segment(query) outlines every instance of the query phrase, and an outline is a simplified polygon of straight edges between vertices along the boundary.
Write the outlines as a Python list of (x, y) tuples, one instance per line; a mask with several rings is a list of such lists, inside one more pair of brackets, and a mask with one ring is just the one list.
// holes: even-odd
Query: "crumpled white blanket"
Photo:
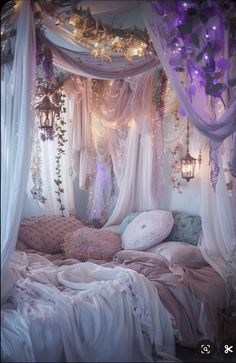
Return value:
[(119, 267), (111, 268), (101, 266), (88, 262), (58, 267), (43, 257), (35, 254), (26, 254), (22, 252), (15, 252), (10, 267), (13, 272), (18, 278), (17, 285), (2, 308), (2, 359), (6, 362), (95, 362), (141, 362), (164, 361), (176, 361), (174, 335), (169, 314), (161, 302), (155, 288), (148, 279), (132, 270)]

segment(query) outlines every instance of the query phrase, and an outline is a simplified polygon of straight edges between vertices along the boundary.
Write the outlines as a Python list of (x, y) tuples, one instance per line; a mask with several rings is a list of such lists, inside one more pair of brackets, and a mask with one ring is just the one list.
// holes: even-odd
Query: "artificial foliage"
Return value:
[(166, 46), (172, 53), (170, 60), (170, 64), (175, 71), (186, 71), (189, 79), (188, 92), (190, 97), (196, 93), (196, 90), (192, 83), (193, 77), (199, 77), (200, 83), (205, 89), (205, 94), (214, 97), (218, 97), (224, 102), (222, 96), (223, 92), (236, 85), (236, 77), (228, 80), (225, 74), (230, 69), (230, 63), (228, 59), (222, 56), (224, 49), (224, 32), (228, 30), (229, 42), (230, 48), (234, 38), (236, 19), (236, 2), (229, 0), (220, 1), (212, 0), (205, 1), (201, 0), (181, 0), (176, 1), (153, 1), (153, 8), (158, 14), (162, 16), (162, 23), (158, 25), (162, 39), (166, 42)]
[(66, 130), (65, 129), (65, 122), (62, 114), (66, 112), (66, 110), (64, 107), (65, 100), (65, 96), (61, 89), (61, 91), (56, 94), (58, 94), (60, 98), (59, 102), (60, 112), (57, 117), (57, 120), (55, 124), (55, 129), (54, 133), (57, 141), (57, 154), (55, 158), (56, 160), (56, 173), (57, 179), (54, 179), (57, 188), (55, 192), (57, 195), (57, 200), (60, 206), (60, 210), (62, 214), (63, 217), (65, 208), (62, 201), (62, 194), (64, 193), (64, 189), (62, 185), (61, 163), (61, 158), (62, 160), (63, 155), (65, 155), (65, 149), (64, 144), (68, 141), (65, 137)]

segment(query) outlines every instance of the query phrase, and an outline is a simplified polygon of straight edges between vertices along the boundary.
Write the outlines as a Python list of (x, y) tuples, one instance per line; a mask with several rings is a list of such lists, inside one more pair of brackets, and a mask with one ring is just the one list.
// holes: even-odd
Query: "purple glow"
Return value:
[(219, 59), (216, 64), (217, 64), (217, 65), (220, 69), (224, 71), (229, 69), (230, 68), (230, 64), (228, 60), (227, 59), (222, 57), (222, 58)]
[(195, 70), (195, 74), (197, 75), (199, 73), (198, 70)]
[(183, 107), (181, 105), (178, 110), (179, 115), (182, 116), (186, 116), (186, 113)]
[(205, 55), (204, 58), (206, 60), (208, 60), (208, 55)]
[(194, 96), (196, 93), (196, 88), (192, 83), (189, 88), (189, 94), (190, 96)]
[(216, 26), (212, 26), (212, 29), (215, 30), (216, 30)]

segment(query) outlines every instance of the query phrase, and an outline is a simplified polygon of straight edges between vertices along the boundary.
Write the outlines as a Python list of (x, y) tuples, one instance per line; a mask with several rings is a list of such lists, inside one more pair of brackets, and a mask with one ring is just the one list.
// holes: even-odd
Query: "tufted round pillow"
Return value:
[(173, 226), (174, 220), (171, 211), (155, 210), (152, 211), (144, 212), (138, 215), (127, 227), (122, 235), (122, 246), (124, 249), (141, 250), (146, 250), (151, 247), (162, 242), (170, 233)]
[(64, 241), (64, 251), (67, 258), (73, 258), (77, 259), (81, 261), (85, 261), (89, 259), (96, 259), (109, 261), (112, 260), (113, 256), (122, 249), (121, 246), (121, 239), (118, 233), (114, 233), (114, 232), (107, 229), (98, 229), (85, 227), (72, 233), (66, 233)]
[(132, 221), (134, 219), (141, 213), (139, 212), (132, 212), (126, 216), (121, 223), (119, 229), (119, 234), (122, 235), (127, 227)]
[(62, 251), (62, 247), (64, 242), (64, 237), (67, 232), (72, 232), (84, 226), (83, 222), (73, 217), (64, 217), (55, 215), (53, 216), (45, 216), (35, 217), (23, 219), (20, 225), (18, 235), (18, 239), (22, 242), (29, 248), (35, 249), (35, 250), (48, 253), (57, 253)]

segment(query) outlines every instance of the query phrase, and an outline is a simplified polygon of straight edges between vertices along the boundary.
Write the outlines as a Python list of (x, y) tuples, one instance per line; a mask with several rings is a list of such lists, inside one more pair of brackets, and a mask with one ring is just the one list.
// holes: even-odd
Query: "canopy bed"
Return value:
[[(235, 66), (236, 8), (233, 2), (165, 1), (112, 1), (108, 3), (103, 1), (16, 0), (6, 3), (2, 16), (2, 155), (2, 223), (1, 256), (2, 328), (1, 349), (3, 362), (92, 362), (180, 361), (175, 354), (176, 344), (195, 349), (201, 340), (208, 339), (218, 345), (222, 342), (223, 310), (236, 302), (235, 260), (236, 226), (235, 216), (236, 134)], [(141, 20), (144, 30), (136, 26), (116, 27), (110, 19), (123, 11), (133, 11)], [(186, 212), (181, 205), (181, 196), (190, 184), (194, 186), (194, 199), (199, 205), (199, 214)], [(76, 209), (76, 187), (87, 192), (87, 218), (79, 218)], [(24, 216), (25, 192), (37, 205), (41, 214)], [(172, 192), (179, 197), (178, 211), (166, 203), (171, 191), (166, 187), (168, 178)]]

